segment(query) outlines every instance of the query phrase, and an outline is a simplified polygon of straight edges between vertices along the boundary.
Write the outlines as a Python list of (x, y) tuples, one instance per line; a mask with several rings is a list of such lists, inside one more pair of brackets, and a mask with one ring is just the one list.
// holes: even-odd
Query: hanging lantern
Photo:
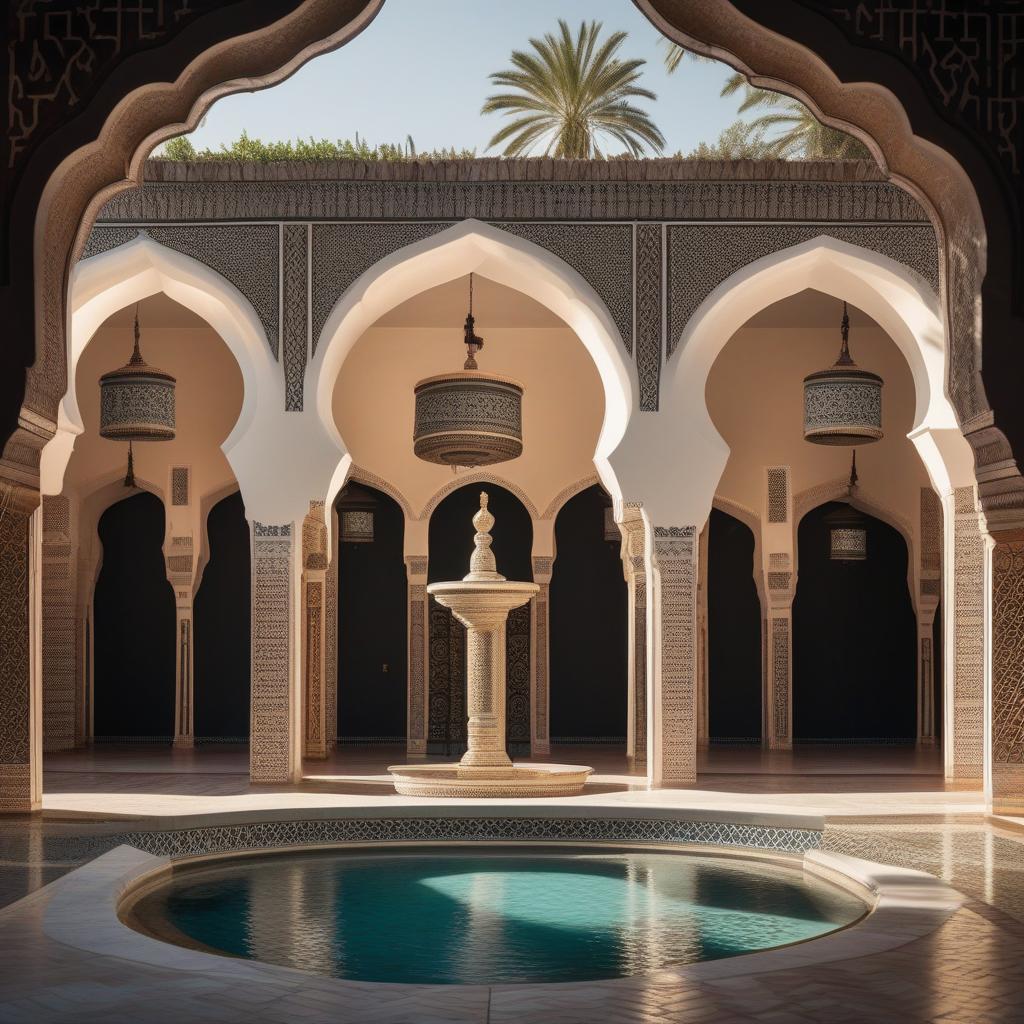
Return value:
[[(849, 503), (840, 508), (826, 515), (824, 519), (830, 530), (830, 560), (843, 562), (864, 561), (867, 557), (867, 518)], [(854, 451), (847, 496), (851, 497), (858, 481)]]
[(469, 311), (463, 328), (468, 355), (462, 370), (433, 376), (418, 382), (415, 387), (414, 454), (425, 461), (456, 467), (486, 466), (518, 458), (522, 452), (522, 385), (508, 378), (480, 372), (474, 355), (483, 347), (483, 339), (475, 335), (475, 323), (472, 311), (472, 273), (470, 283)]
[(842, 344), (838, 360), (831, 368), (807, 375), (804, 380), (804, 439), (813, 443), (839, 446), (869, 443), (882, 439), (881, 396), (883, 381), (877, 374), (859, 368), (852, 359), (849, 349), (849, 317), (844, 300), (841, 327)]
[(167, 441), (175, 439), (175, 393), (176, 379), (171, 375), (145, 363), (140, 353), (140, 330), (137, 305), (134, 323), (134, 349), (128, 363), (101, 376), (99, 382), (101, 394), (100, 411), (100, 435), (108, 439), (129, 442), (128, 465), (124, 486), (134, 486), (132, 441)]
[(374, 539), (375, 501), (371, 495), (358, 486), (349, 484), (344, 490), (338, 504), (340, 534), (339, 538), (342, 543), (372, 543)]

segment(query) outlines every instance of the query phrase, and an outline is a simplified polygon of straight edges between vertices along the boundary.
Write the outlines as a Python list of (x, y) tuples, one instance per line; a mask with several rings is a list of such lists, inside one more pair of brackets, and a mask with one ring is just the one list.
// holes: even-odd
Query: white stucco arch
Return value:
[(873, 251), (823, 235), (772, 254), (741, 268), (714, 289), (698, 307), (684, 329), (663, 376), (661, 405), (673, 412), (673, 435), (701, 438), (703, 449), (691, 463), (695, 485), (713, 492), (728, 459), (729, 448), (712, 421), (705, 400), (706, 383), (715, 359), (733, 336), (752, 316), (771, 304), (809, 288), (847, 300), (872, 317), (897, 345), (911, 370), (915, 393), (914, 425), (908, 435), (917, 448), (935, 488), (946, 495), (955, 487), (973, 483), (973, 459), (946, 392), (947, 350), (939, 300), (923, 280), (906, 266)]
[(241, 412), (222, 448), (240, 484), (243, 480), (248, 453), (241, 443), (252, 427), (265, 423), (275, 408), (282, 408), (280, 370), (271, 353), (261, 324), (249, 301), (226, 279), (202, 263), (157, 243), (144, 232), (130, 242), (81, 261), (72, 273), (69, 312), (68, 390), (59, 408), (57, 434), (43, 450), (41, 462), (41, 486), (43, 494), (59, 494), (76, 437), (84, 430), (77, 398), (75, 380), (79, 359), (101, 325), (117, 311), (161, 291), (202, 318), (219, 334), (236, 360), (244, 380)]
[(604, 389), (605, 413), (594, 456), (595, 467), (606, 489), (621, 500), (622, 494), (610, 458), (621, 444), (637, 402), (636, 385), (617, 329), (602, 300), (587, 282), (561, 259), (532, 243), (475, 219), (467, 219), (441, 232), (388, 254), (359, 277), (337, 301), (323, 329), (305, 377), (305, 406), (317, 409), (322, 425), (337, 450), (337, 465), (327, 495), (328, 505), (333, 501), (351, 468), (351, 458), (333, 420), (332, 390), (349, 353), (362, 334), (389, 310), (417, 294), (472, 272), (530, 296), (561, 318), (577, 335), (595, 363)]

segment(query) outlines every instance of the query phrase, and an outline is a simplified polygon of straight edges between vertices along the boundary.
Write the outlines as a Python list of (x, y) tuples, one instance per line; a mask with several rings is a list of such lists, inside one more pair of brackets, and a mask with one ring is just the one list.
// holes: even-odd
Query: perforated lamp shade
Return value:
[(140, 333), (137, 315), (135, 320), (133, 353), (128, 363), (101, 376), (99, 383), (101, 393), (100, 412), (100, 435), (105, 438), (123, 441), (167, 441), (175, 438), (175, 395), (176, 379), (171, 374), (149, 365), (142, 358), (139, 345)]
[(484, 340), (475, 334), (475, 323), (472, 311), (472, 277), (471, 273), (469, 310), (464, 327), (464, 340), (468, 354), (462, 370), (439, 374), (419, 381), (415, 386), (414, 454), (425, 461), (458, 467), (475, 467), (491, 465), (517, 458), (522, 454), (522, 385), (507, 377), (479, 371), (474, 355), (484, 346)]
[(848, 446), (874, 442), (882, 438), (881, 397), (883, 381), (880, 376), (857, 366), (849, 352), (849, 318), (845, 301), (841, 329), (842, 343), (839, 358), (832, 367), (808, 375), (804, 380), (804, 439), (810, 442), (825, 445)]
[(830, 560), (835, 561), (846, 562), (865, 561), (867, 557), (867, 534), (865, 517), (853, 507), (848, 505), (827, 515), (824, 520), (828, 525), (830, 533)]

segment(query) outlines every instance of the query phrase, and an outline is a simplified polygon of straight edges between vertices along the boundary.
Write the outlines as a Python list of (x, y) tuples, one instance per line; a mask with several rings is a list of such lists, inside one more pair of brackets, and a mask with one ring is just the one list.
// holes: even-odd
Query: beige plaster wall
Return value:
[[(575, 334), (567, 327), (498, 329), (478, 327), (486, 343), (478, 358), (481, 370), (511, 375), (525, 386), (523, 413), (524, 453), (520, 458), (491, 468), (494, 473), (524, 490), (540, 513), (562, 489), (594, 473), (593, 456), (604, 413), (603, 389), (593, 361)], [(390, 482), (404, 494), (417, 515), (432, 496), (455, 478), (452, 469), (423, 462), (413, 455), (414, 384), (419, 380), (447, 369), (460, 368), (465, 357), (460, 327), (432, 328), (377, 326), (367, 329), (344, 363), (332, 396), (335, 421), (356, 465)]]
[[(234, 475), (220, 447), (238, 418), (242, 400), (242, 377), (236, 362), (218, 334), (208, 327), (145, 327), (145, 307), (143, 303), (141, 352), (146, 361), (176, 376), (176, 440), (134, 445), (135, 475), (162, 489), (166, 487), (170, 465), (191, 465), (193, 502), (234, 483)], [(132, 350), (132, 326), (112, 325), (109, 321), (98, 330), (81, 357), (76, 374), (77, 395), (85, 430), (76, 440), (65, 476), (63, 494), (84, 498), (113, 475), (124, 475), (128, 444), (99, 437), (99, 376), (127, 362)]]
[[(838, 326), (829, 328), (746, 327), (737, 332), (721, 352), (709, 375), (706, 391), (709, 413), (731, 450), (717, 493), (763, 514), (764, 466), (790, 465), (793, 497), (808, 488), (849, 474), (850, 449), (809, 444), (802, 439), (802, 379), (809, 373), (830, 366), (837, 358), (840, 340)], [(891, 339), (874, 322), (869, 326), (855, 326), (851, 332), (851, 351), (858, 364), (883, 376), (883, 440), (856, 449), (861, 489), (878, 497), (917, 528), (920, 487), (930, 485), (926, 470), (907, 434), (912, 425), (914, 405), (913, 383), (909, 367)]]

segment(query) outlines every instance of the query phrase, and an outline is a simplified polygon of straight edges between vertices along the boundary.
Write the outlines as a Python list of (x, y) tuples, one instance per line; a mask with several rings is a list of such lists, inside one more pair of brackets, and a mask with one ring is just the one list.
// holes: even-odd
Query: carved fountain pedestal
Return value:
[(397, 791), (403, 795), (474, 797), (523, 797), (575, 795), (581, 791), (592, 769), (585, 766), (541, 764), (513, 764), (505, 750), (506, 663), (505, 658), (506, 619), (510, 611), (528, 602), (540, 589), (535, 583), (509, 582), (497, 572), (489, 534), (495, 520), (487, 509), (487, 493), (481, 493), (481, 507), (474, 517), (475, 545), (469, 572), (463, 580), (431, 584), (427, 590), (439, 603), (450, 609), (467, 630), (467, 667), (468, 749), (460, 762), (448, 764), (420, 764), (389, 767)]

